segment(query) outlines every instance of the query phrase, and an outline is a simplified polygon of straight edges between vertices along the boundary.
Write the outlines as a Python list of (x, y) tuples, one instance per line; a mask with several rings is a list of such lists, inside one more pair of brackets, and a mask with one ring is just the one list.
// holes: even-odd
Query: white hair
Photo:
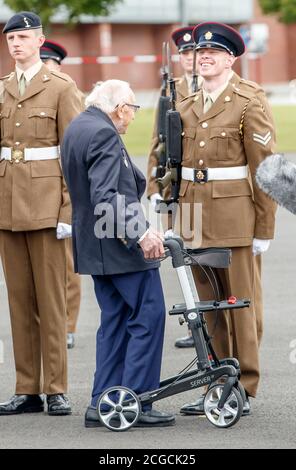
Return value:
[(134, 94), (130, 87), (129, 83), (124, 81), (112, 79), (105, 81), (100, 84), (96, 84), (94, 88), (90, 94), (86, 97), (85, 103), (86, 107), (93, 106), (98, 108), (107, 113), (111, 113), (118, 105), (122, 104), (126, 101), (129, 101)]

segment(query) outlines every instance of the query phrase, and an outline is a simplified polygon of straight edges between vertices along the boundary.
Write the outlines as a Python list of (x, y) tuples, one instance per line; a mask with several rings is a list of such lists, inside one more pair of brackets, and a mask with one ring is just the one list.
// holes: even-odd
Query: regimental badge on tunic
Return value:
[(253, 133), (253, 139), (254, 141), (259, 143), (263, 145), (264, 146), (266, 146), (269, 142), (270, 141), (272, 136), (270, 131), (269, 131), (264, 135), (262, 135), (257, 133)]
[(122, 149), (123, 161), (126, 167), (128, 167), (128, 159), (126, 151), (123, 147)]
[(189, 42), (191, 39), (191, 35), (188, 33), (187, 33), (183, 36), (183, 40), (186, 42)]
[(208, 31), (209, 32), (206, 32), (204, 36), (206, 40), (211, 40), (213, 36), (212, 32)]

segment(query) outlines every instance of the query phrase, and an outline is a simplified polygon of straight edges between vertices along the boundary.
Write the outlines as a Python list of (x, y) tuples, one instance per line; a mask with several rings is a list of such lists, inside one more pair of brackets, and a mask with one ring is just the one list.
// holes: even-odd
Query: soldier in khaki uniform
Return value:
[(22, 12), (13, 16), (4, 27), (10, 53), (16, 62), (16, 71), (2, 79), (4, 94), (1, 111), (0, 211), (0, 251), (8, 293), (16, 370), (16, 394), (7, 402), (0, 404), (0, 415), (43, 411), (44, 405), (41, 393), (47, 394), (48, 415), (63, 415), (72, 413), (69, 401), (64, 394), (67, 388), (66, 311), (66, 241), (59, 238), (71, 235), (71, 210), (69, 197), (62, 175), (59, 157), (59, 146), (65, 129), (69, 123), (81, 110), (81, 104), (75, 83), (66, 75), (48, 70), (42, 63), (39, 56), (39, 50), (44, 40), (40, 18), (32, 12)]
[[(76, 330), (81, 298), (81, 287), (80, 276), (74, 272), (72, 245), (72, 241), (70, 238), (66, 240), (67, 255), (67, 346), (69, 350), (75, 346), (75, 339), (74, 334)], [(61, 61), (67, 56), (67, 52), (65, 48), (59, 44), (53, 41), (45, 40), (40, 50), (40, 58), (49, 70), (60, 72), (61, 70)], [(82, 103), (84, 102), (84, 94), (80, 91)]]
[[(172, 38), (176, 46), (177, 46), (180, 58), (180, 64), (185, 74), (180, 78), (176, 79), (176, 83), (177, 101), (179, 102), (187, 96), (192, 93), (193, 75), (194, 43), (192, 36), (193, 26), (188, 26), (175, 30), (172, 34)], [(158, 163), (157, 157), (155, 153), (159, 144), (159, 140), (157, 130), (157, 124), (158, 118), (156, 114), (152, 139), (151, 147), (148, 159), (148, 166), (147, 173), (148, 177), (147, 190), (147, 195), (154, 207), (157, 200), (162, 200), (159, 185), (155, 176)], [(188, 330), (188, 335), (182, 338), (177, 339), (174, 346), (182, 348), (193, 347), (194, 344), (190, 330)], [(165, 199), (170, 197), (170, 187), (165, 188), (164, 195)], [(198, 87), (200, 86), (201, 82), (200, 76), (198, 79)]]
[[(172, 38), (178, 49), (180, 60), (180, 64), (185, 74), (180, 78), (176, 79), (176, 83), (177, 101), (180, 101), (187, 96), (192, 93), (192, 79), (194, 42), (192, 36), (193, 26), (186, 26), (188, 27), (180, 28), (172, 33)], [(157, 132), (157, 117), (156, 115), (154, 126), (151, 147), (148, 159), (148, 168), (147, 173), (148, 177), (147, 190), (147, 195), (152, 202), (157, 199), (161, 199), (159, 185), (155, 177), (155, 173), (158, 162), (155, 153), (159, 143), (159, 140)]]
[[(257, 167), (266, 156), (274, 152), (275, 142), (274, 126), (270, 109), (263, 92), (257, 84), (242, 79), (231, 70), (237, 56), (241, 55), (245, 48), (241, 36), (234, 30), (226, 25), (215, 23), (204, 23), (194, 28), (193, 37), (197, 45), (198, 67), (203, 79), (202, 90), (186, 98), (178, 105), (183, 125), (183, 148), (182, 177), (179, 202), (182, 217), (187, 202), (190, 210), (190, 223), (195, 233), (189, 241), (202, 247), (228, 247), (232, 249), (232, 262), (228, 270), (216, 270), (221, 297), (251, 298), (251, 306), (243, 311), (208, 314), (207, 319), (210, 334), (214, 334), (214, 346), (219, 358), (235, 356), (239, 360), (242, 374), (241, 381), (248, 396), (255, 397), (259, 380), (259, 345), (262, 333), (262, 314), (260, 274), (260, 254), (267, 250), (274, 233), (275, 215), (275, 204), (256, 185), (254, 177)], [(195, 268), (194, 276), (201, 301), (214, 298), (214, 294), (207, 278), (201, 270)], [(194, 403), (182, 406), (181, 412), (188, 414), (203, 414), (203, 396)], [(244, 405), (244, 415), (250, 412), (248, 398)], [(198, 203), (202, 210), (202, 218), (198, 217)]]

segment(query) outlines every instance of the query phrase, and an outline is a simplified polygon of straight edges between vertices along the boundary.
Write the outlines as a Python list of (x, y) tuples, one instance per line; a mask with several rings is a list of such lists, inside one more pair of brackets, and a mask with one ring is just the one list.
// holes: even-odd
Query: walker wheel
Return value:
[(104, 426), (113, 431), (125, 431), (132, 427), (137, 421), (140, 415), (141, 407), (139, 399), (133, 391), (125, 387), (119, 386), (109, 388), (102, 393), (97, 403), (97, 410), (100, 420)]
[(226, 428), (234, 425), (240, 418), (242, 414), (243, 410), (243, 403), (241, 395), (239, 391), (233, 386), (230, 393), (223, 407), (220, 411), (218, 408), (218, 404), (223, 392), (224, 384), (218, 384), (211, 387), (206, 394), (204, 401), (204, 407), (205, 413), (209, 421), (214, 425), (221, 428)]

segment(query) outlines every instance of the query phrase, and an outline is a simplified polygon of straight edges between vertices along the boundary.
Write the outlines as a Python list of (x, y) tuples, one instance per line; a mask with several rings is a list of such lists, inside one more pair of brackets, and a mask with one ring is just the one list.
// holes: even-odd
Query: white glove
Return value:
[(72, 226), (68, 224), (59, 222), (56, 229), (56, 237), (57, 239), (61, 239), (70, 238), (72, 235)]
[(150, 199), (151, 205), (154, 211), (155, 211), (157, 202), (160, 200), (163, 200), (163, 197), (158, 193), (153, 193), (150, 197)]
[(254, 238), (253, 241), (252, 249), (254, 257), (255, 256), (261, 254), (267, 251), (270, 245), (270, 240), (262, 239), (258, 239)]

